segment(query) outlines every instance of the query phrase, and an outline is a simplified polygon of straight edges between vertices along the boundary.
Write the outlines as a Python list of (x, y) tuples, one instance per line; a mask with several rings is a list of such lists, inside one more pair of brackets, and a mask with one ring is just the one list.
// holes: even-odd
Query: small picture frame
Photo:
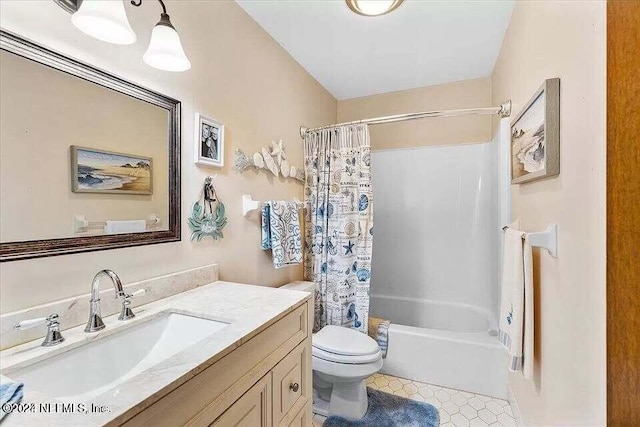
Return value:
[(555, 78), (546, 80), (511, 123), (511, 157), (511, 184), (519, 184), (558, 175), (560, 171), (560, 78)]
[(195, 129), (195, 163), (199, 165), (221, 167), (224, 165), (224, 125), (217, 121), (204, 116), (196, 112)]

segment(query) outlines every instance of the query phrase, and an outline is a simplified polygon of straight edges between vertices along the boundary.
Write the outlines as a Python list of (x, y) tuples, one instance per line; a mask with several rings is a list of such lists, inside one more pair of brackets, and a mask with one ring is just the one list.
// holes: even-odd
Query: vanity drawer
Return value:
[(273, 407), (273, 426), (283, 425), (288, 426), (291, 422), (291, 418), (304, 407), (311, 398), (311, 385), (307, 373), (307, 369), (311, 369), (310, 364), (310, 360), (308, 347), (306, 343), (302, 343), (297, 347), (273, 368), (272, 373)]
[(252, 338), (241, 344), (231, 352), (165, 396), (145, 410), (126, 422), (126, 426), (174, 426), (179, 425), (208, 426), (236, 401), (253, 385), (264, 376), (289, 353), (309, 336), (308, 303), (304, 303), (280, 320)]

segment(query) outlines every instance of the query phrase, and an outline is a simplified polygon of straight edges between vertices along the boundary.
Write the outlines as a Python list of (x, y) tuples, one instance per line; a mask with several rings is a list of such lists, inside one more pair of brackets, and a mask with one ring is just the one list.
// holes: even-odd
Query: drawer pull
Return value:
[(299, 384), (297, 383), (292, 383), (291, 385), (290, 383), (289, 389), (294, 392), (297, 392), (299, 389)]

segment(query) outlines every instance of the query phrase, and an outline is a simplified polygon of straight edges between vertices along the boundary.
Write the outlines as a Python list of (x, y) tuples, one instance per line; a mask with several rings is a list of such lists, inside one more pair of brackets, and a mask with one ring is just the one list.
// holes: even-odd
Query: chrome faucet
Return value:
[(86, 326), (84, 330), (86, 332), (95, 332), (104, 329), (105, 325), (101, 317), (100, 305), (99, 286), (101, 276), (105, 275), (111, 279), (115, 288), (116, 298), (121, 297), (126, 300), (127, 296), (123, 289), (121, 281), (117, 274), (111, 270), (106, 269), (98, 272), (95, 276), (93, 280), (91, 289), (90, 310), (89, 318)]
[(58, 315), (54, 313), (47, 317), (24, 320), (17, 323), (14, 327), (15, 330), (25, 330), (41, 325), (46, 325), (48, 329), (44, 339), (41, 345), (46, 347), (56, 345), (61, 343), (65, 340), (59, 329)]

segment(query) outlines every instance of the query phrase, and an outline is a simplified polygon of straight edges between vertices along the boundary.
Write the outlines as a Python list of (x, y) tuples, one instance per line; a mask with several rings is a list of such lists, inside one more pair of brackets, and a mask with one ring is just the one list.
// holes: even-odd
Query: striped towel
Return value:
[(373, 317), (369, 317), (368, 326), (368, 335), (374, 339), (378, 344), (382, 353), (382, 358), (386, 358), (388, 349), (388, 332), (391, 322), (388, 320)]
[(523, 232), (510, 227), (504, 234), (504, 244), (500, 318), (499, 325), (499, 342), (507, 349), (509, 356), (508, 367), (510, 371), (517, 371), (522, 370), (525, 378), (530, 379), (533, 373), (533, 284), (531, 247), (527, 241), (522, 240)]

